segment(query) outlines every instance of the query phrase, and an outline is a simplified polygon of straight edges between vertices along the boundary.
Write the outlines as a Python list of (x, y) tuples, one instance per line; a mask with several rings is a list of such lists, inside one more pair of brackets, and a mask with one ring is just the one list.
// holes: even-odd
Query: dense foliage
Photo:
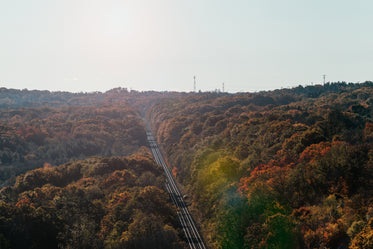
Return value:
[(179, 231), (175, 210), (163, 188), (164, 179), (161, 168), (152, 161), (147, 149), (143, 149), (142, 155), (133, 156), (124, 158), (117, 157), (105, 158), (94, 157), (81, 161), (72, 162), (56, 167), (47, 167), (30, 171), (23, 175), (18, 176), (14, 187), (4, 187), (0, 193), (0, 248), (39, 248), (156, 248), (184, 248), (185, 244), (180, 239)]
[[(75, 94), (63, 92), (16, 90), (1, 88), (0, 94), (0, 180), (2, 185), (11, 185), (0, 190), (0, 248), (184, 248), (183, 234), (179, 234), (182, 230), (176, 219), (176, 209), (171, 203), (168, 195), (164, 190), (164, 179), (162, 169), (154, 163), (148, 150), (145, 129), (140, 113), (129, 105), (130, 96), (138, 96), (138, 92), (129, 93), (126, 89), (119, 88), (103, 93), (83, 93)], [(163, 94), (152, 94), (152, 98), (137, 105), (138, 109)]]
[(1, 137), (0, 144), (0, 183), (28, 170), (41, 167), (45, 164), (57, 165), (73, 160), (82, 159), (92, 156), (121, 156), (130, 154), (147, 144), (145, 131), (143, 127), (141, 118), (137, 112), (127, 104), (119, 105), (79, 106), (60, 108), (43, 107), (35, 108), (23, 108), (0, 111), (0, 133)]
[(147, 115), (167, 155), (174, 174), (187, 188), (192, 198), (192, 206), (196, 215), (202, 223), (202, 230), (210, 245), (215, 248), (371, 248), (373, 208), (373, 83), (367, 82), (363, 84), (334, 83), (323, 86), (309, 86), (252, 94), (238, 94), (200, 93), (181, 98), (170, 98), (159, 101), (150, 108)]
[(0, 248), (183, 248), (181, 229), (176, 220), (175, 210), (163, 188), (164, 181), (161, 169), (151, 160), (147, 145), (144, 123), (140, 114), (145, 114), (167, 156), (174, 175), (185, 188), (192, 211), (210, 248), (372, 248), (373, 222), (373, 82), (366, 82), (361, 84), (334, 83), (265, 92), (232, 94), (215, 92), (206, 93), (140, 92), (117, 88), (104, 93), (71, 93), (0, 89), (0, 180), (4, 187), (0, 192)]

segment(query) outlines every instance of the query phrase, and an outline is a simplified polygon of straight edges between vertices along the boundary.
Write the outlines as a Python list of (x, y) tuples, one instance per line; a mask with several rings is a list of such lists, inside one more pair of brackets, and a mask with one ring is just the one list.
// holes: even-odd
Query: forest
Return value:
[(141, 123), (141, 118), (134, 109), (128, 105), (119, 106), (100, 105), (102, 106), (81, 106), (57, 108), (49, 107), (42, 107), (0, 110), (0, 132), (1, 136), (0, 145), (0, 183), (5, 183), (9, 180), (14, 180), (16, 175), (31, 169), (37, 168), (45, 164), (57, 165), (65, 163), (71, 160), (83, 159), (92, 156), (123, 156), (131, 154), (147, 143), (145, 131)]
[(154, 164), (149, 151), (145, 149), (142, 153), (127, 157), (113, 157), (109, 158), (93, 157), (83, 160), (76, 161), (55, 167), (45, 167), (30, 171), (23, 175), (18, 176), (13, 187), (4, 187), (0, 192), (0, 248), (147, 248), (184, 248), (185, 244), (180, 238), (179, 229), (174, 208), (168, 200), (167, 194), (163, 189), (163, 177), (161, 168)]
[(197, 94), (181, 98), (170, 98), (156, 102), (147, 110), (147, 115), (167, 156), (175, 176), (186, 188), (192, 199), (192, 209), (202, 226), (201, 230), (211, 248), (372, 248), (373, 222), (373, 119), (373, 83), (351, 84), (340, 82), (316, 86), (300, 87), (267, 92), (240, 94)]
[(373, 248), (373, 222), (373, 82), (355, 83), (336, 82), (327, 84), (253, 93), (193, 92), (188, 93), (170, 92), (140, 92), (117, 88), (104, 93), (70, 93), (5, 89), (0, 89), (0, 182), (2, 186), (0, 193), (0, 248), (186, 248), (181, 227), (176, 218), (176, 210), (164, 189), (164, 175), (152, 158), (148, 148), (143, 118), (147, 120), (156, 136), (173, 174), (188, 197), (189, 207), (209, 248)]

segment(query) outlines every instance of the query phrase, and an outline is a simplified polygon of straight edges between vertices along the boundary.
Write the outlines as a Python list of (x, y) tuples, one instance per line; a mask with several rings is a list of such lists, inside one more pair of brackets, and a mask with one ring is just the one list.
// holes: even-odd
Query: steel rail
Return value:
[(200, 234), (184, 200), (179, 190), (175, 180), (161, 152), (153, 135), (148, 126), (147, 127), (147, 137), (152, 154), (157, 164), (161, 166), (163, 169), (167, 178), (166, 185), (166, 189), (169, 194), (172, 201), (177, 207), (177, 214), (186, 238), (186, 241), (190, 249), (206, 249), (205, 244)]

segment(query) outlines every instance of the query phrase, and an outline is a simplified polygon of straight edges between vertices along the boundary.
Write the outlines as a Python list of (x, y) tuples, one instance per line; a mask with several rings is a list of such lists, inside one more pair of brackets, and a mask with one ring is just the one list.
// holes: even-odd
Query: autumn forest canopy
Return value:
[(174, 175), (181, 187), (192, 214), (209, 248), (373, 248), (373, 82), (351, 83), (338, 82), (319, 85), (255, 93), (193, 92), (189, 93), (171, 92), (140, 92), (119, 88), (102, 93), (78, 93), (0, 89), (0, 248), (187, 248), (182, 226), (177, 219), (177, 207), (173, 205), (166, 191), (164, 173), (152, 158), (146, 135), (146, 124), (151, 128)]

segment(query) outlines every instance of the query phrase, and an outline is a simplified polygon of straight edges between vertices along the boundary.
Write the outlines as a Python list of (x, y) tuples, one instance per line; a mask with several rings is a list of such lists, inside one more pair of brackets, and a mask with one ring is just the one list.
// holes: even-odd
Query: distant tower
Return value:
[(194, 92), (196, 92), (196, 76), (194, 76)]
[(325, 86), (326, 78), (326, 74), (321, 75), (323, 76), (323, 83)]
[(225, 85), (223, 81), (222, 86), (222, 91), (224, 94), (225, 89)]

